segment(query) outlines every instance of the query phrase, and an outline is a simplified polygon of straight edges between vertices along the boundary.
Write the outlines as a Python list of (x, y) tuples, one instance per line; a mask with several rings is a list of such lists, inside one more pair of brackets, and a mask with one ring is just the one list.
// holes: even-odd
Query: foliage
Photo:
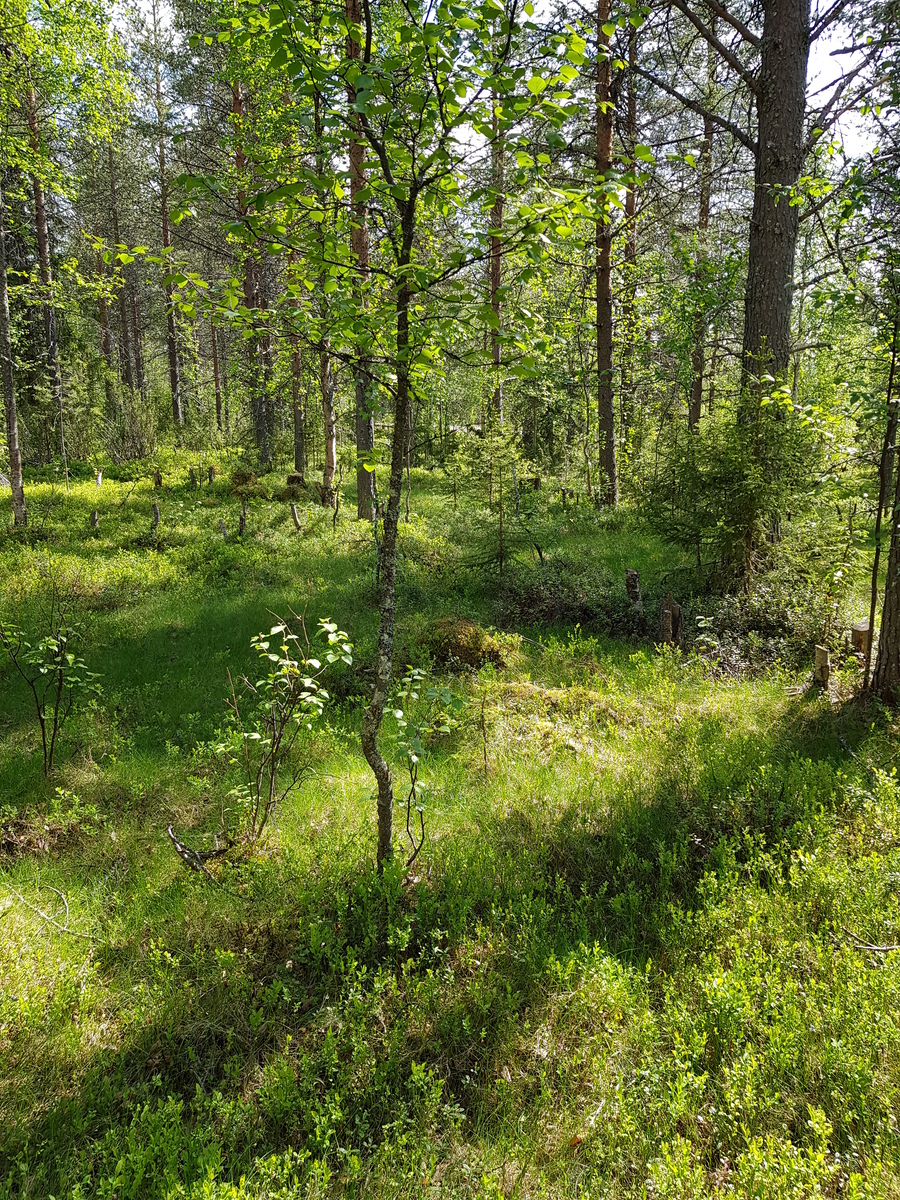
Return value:
[(54, 585), (51, 590), (42, 635), (31, 641), (22, 628), (0, 619), (0, 643), (14, 669), (25, 683), (30, 694), (41, 737), (44, 776), (48, 776), (53, 768), (58, 738), (76, 702), (101, 695), (97, 674), (88, 670), (85, 660), (78, 655), (77, 649), (84, 640), (84, 624), (76, 619)]
[(313, 656), (303, 616), (293, 615), (295, 626), (283, 619), (266, 634), (258, 634), (251, 641), (267, 673), (253, 683), (246, 674), (235, 681), (229, 670), (231, 737), (215, 748), (228, 764), (240, 768), (245, 780), (229, 794), (237, 803), (239, 833), (252, 845), (260, 838), (280, 802), (311, 769), (309, 754), (298, 754), (298, 739), (321, 718), (329, 695), (320, 682), (328, 668), (339, 661), (352, 666), (352, 646), (346, 634), (328, 619), (321, 618), (319, 632), (329, 643), (323, 662)]

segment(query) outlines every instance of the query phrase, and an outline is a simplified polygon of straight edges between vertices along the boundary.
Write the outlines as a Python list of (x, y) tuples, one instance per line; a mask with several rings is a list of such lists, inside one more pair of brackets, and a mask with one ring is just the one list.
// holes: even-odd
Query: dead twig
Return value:
[(842, 931), (853, 942), (853, 948), (878, 953), (887, 953), (900, 950), (900, 944), (884, 945), (877, 945), (866, 942), (853, 932), (842, 926)]
[(91, 934), (80, 932), (69, 927), (69, 908), (67, 900), (63, 893), (50, 885), (38, 885), (54, 892), (62, 901), (66, 916), (66, 924), (62, 925), (41, 909), (27, 901), (19, 892), (12, 888), (8, 889), (22, 905), (60, 932), (86, 941), (95, 942), (101, 940)]

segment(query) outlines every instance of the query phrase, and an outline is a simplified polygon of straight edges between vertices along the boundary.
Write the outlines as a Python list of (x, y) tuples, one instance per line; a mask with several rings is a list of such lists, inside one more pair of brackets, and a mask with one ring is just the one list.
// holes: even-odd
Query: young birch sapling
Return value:
[(216, 746), (216, 752), (242, 771), (243, 781), (228, 794), (235, 799), (241, 814), (241, 838), (252, 845), (260, 838), (278, 805), (298, 782), (312, 771), (310, 755), (299, 753), (298, 739), (303, 729), (309, 730), (321, 716), (330, 697), (320, 680), (330, 666), (340, 661), (352, 666), (352, 646), (347, 635), (328, 619), (319, 620), (320, 634), (328, 643), (322, 660), (314, 657), (303, 617), (291, 612), (295, 627), (280, 617), (268, 633), (255, 636), (251, 642), (260, 657), (266, 673), (254, 682), (244, 675), (235, 680), (229, 671), (230, 696), (228, 703), (233, 725), (229, 739)]

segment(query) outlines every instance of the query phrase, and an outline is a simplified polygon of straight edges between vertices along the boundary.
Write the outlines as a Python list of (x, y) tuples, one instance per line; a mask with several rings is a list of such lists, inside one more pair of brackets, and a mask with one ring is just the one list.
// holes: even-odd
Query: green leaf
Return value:
[(526, 86), (532, 94), (537, 95), (543, 92), (547, 86), (547, 80), (538, 75), (534, 75), (528, 80)]

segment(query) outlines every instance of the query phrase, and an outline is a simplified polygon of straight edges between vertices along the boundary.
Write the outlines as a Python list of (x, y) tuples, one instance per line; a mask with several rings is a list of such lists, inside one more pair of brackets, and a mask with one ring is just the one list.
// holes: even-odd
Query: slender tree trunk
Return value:
[[(65, 439), (62, 375), (59, 355), (58, 330), (56, 311), (52, 301), (52, 274), (45, 197), (42, 183), (38, 174), (33, 172), (31, 178), (35, 209), (35, 220), (41, 284), (45, 294), (42, 306), (45, 340), (45, 354), (51, 392), (59, 417), (60, 450), (63, 463), (67, 490), (69, 486), (69, 480)], [(26, 90), (27, 116), (32, 151), (36, 156), (39, 152), (40, 145), (35, 94), (30, 82)]]
[[(357, 267), (357, 301), (365, 309), (369, 270), (368, 204), (359, 196), (367, 183), (365, 164), (365, 149), (360, 116), (354, 112), (356, 87), (348, 83), (348, 99), (352, 132), (349, 146), (350, 192), (353, 221), (351, 232), (351, 244)], [(357, 457), (357, 519), (371, 519), (375, 505), (375, 475), (362, 464), (371, 456), (375, 444), (374, 401), (370, 361), (365, 353), (359, 353), (355, 365), (355, 433)], [(359, 27), (361, 20), (359, 0), (346, 0), (345, 12), (348, 25)], [(360, 59), (363, 47), (349, 35), (345, 44), (349, 60)]]
[[(118, 297), (120, 328), (120, 377), (130, 391), (134, 390), (134, 382), (127, 303), (124, 285), (119, 290)], [(110, 192), (110, 212), (114, 245), (119, 246), (121, 242), (118, 208), (118, 197), (113, 148), (111, 142), (107, 146)]]
[(890, 702), (895, 699), (900, 673), (900, 598), (896, 594), (900, 589), (897, 573), (900, 568), (896, 553), (900, 520), (900, 471), (895, 463), (898, 420), (898, 401), (895, 397), (895, 387), (900, 319), (899, 315), (894, 322), (887, 393), (888, 414), (879, 472), (880, 480), (878, 505), (874, 538), (875, 546), (871, 578), (869, 622), (869, 638), (865, 655), (864, 689), (868, 688), (877, 601), (881, 540), (882, 515), (890, 488), (892, 473), (896, 469), (898, 482), (891, 522), (891, 538), (885, 596), (874, 684), (875, 691)]
[(502, 233), (504, 214), (504, 163), (505, 137), (500, 125), (500, 117), (497, 111), (497, 96), (494, 92), (493, 121), (493, 137), (491, 151), (491, 185), (494, 195), (490, 218), (491, 225), (490, 246), (490, 303), (494, 319), (490, 329), (491, 359), (493, 382), (492, 404), (494, 416), (501, 427), (503, 422), (503, 383), (501, 371), (501, 306), (500, 293), (502, 278)]
[[(107, 415), (111, 418), (115, 418), (117, 409), (114, 385), (112, 377), (113, 367), (112, 341), (110, 332), (108, 306), (105, 295), (101, 289), (98, 300), (98, 313), (99, 317), (101, 350), (105, 364), (104, 381), (104, 387), (107, 410)], [(102, 255), (98, 252), (96, 262), (98, 276), (101, 281), (101, 288), (106, 275)]]
[[(165, 143), (165, 111), (161, 81), (158, 16), (156, 0), (152, 1), (155, 101), (157, 121), (158, 152), (160, 187), (160, 217), (163, 254), (169, 253), (172, 249), (168, 210), (168, 184)], [(175, 311), (174, 287), (168, 281), (165, 285), (166, 307), (166, 340), (173, 421), (176, 427), (182, 425), (184, 421), (180, 359)]]
[(218, 349), (218, 339), (215, 324), (211, 321), (210, 326), (212, 361), (215, 397), (216, 420), (217, 428), (221, 433), (223, 427), (223, 416), (222, 393), (221, 376)]
[(142, 333), (137, 287), (133, 269), (126, 269), (126, 285), (129, 296), (132, 342), (134, 353), (135, 385), (139, 394), (143, 396), (145, 392)]
[(396, 300), (396, 395), (388, 498), (380, 553), (379, 594), (380, 619), (374, 689), (372, 699), (364, 714), (361, 737), (363, 752), (376, 779), (378, 791), (378, 861), (380, 865), (392, 856), (393, 789), (391, 771), (378, 746), (378, 736), (391, 684), (396, 605), (397, 542), (410, 399), (409, 380), (409, 320), (410, 290), (405, 268), (409, 265), (415, 229), (415, 195), (404, 203), (401, 215), (402, 243), (399, 259), (399, 276), (401, 281)]
[[(244, 302), (253, 319), (253, 336), (247, 341), (247, 375), (249, 403), (260, 465), (267, 470), (271, 464), (271, 453), (269, 443), (264, 399), (261, 393), (262, 361), (261, 334), (257, 317), (259, 306), (258, 266), (254, 251), (249, 249), (245, 257), (243, 282)], [(241, 181), (247, 162), (242, 148), (244, 109), (242, 82), (238, 81), (232, 84), (232, 116), (236, 137), (234, 157), (237, 176)], [(243, 186), (239, 184), (236, 200), (239, 213), (243, 215), (246, 211), (246, 195)]]
[[(698, 292), (693, 324), (692, 379), (688, 421), (690, 428), (695, 427), (701, 418), (705, 364), (706, 320), (705, 303), (702, 295), (705, 263), (708, 251), (708, 235), (710, 219), (714, 123), (709, 116), (705, 116), (700, 163), (700, 185), (695, 272), (695, 285)], [(707, 86), (706, 107), (712, 108), (714, 101), (716, 57), (714, 47), (707, 45)], [(715, 21), (711, 26), (715, 33)]]
[[(334, 408), (335, 387), (327, 338), (323, 337), (320, 344), (319, 357), (319, 377), (324, 436), (324, 456), (322, 490), (322, 506), (331, 506), (333, 502), (334, 480), (336, 472), (336, 422)], [(325, 166), (322, 143), (323, 132), (322, 97), (317, 88), (314, 93), (314, 128), (316, 140), (316, 170), (320, 178), (324, 176)], [(320, 304), (320, 312), (323, 319), (327, 317), (327, 298), (324, 293), (324, 276), (321, 282), (323, 286)]]
[[(620, 416), (623, 439), (634, 422), (634, 365), (636, 341), (637, 249), (636, 184), (632, 181), (627, 188), (625, 200), (625, 216), (624, 281), (621, 316), (622, 323)], [(635, 150), (637, 139), (637, 97), (636, 90), (637, 30), (632, 27), (629, 32), (628, 53), (626, 131), (630, 173), (635, 174), (637, 169)]]
[[(598, 479), (597, 490), (607, 505), (614, 506), (618, 503), (618, 486), (614, 423), (612, 310), (613, 306), (611, 249), (612, 231), (608, 211), (604, 210), (597, 220), (595, 238), (597, 396), (598, 412), (599, 461), (603, 480)], [(597, 11), (598, 48), (596, 70), (595, 105), (595, 153), (598, 186), (607, 177), (612, 168), (613, 142), (613, 105), (611, 97), (612, 66), (609, 51), (609, 38), (602, 27), (610, 21), (611, 0), (598, 0)]]
[(291, 368), (294, 470), (302, 476), (306, 475), (307, 460), (302, 382), (303, 370), (299, 336), (294, 333), (291, 337)]
[(3, 189), (4, 181), (0, 178), (0, 371), (5, 409), (7, 440), (9, 452), (14, 524), (21, 527), (27, 526), (27, 510), (24, 493), (21, 451), (18, 432), (10, 317), (5, 232), (5, 201)]
[(757, 78), (758, 144), (755, 167), (754, 198), (750, 227), (742, 357), (741, 393), (747, 397), (754, 380), (767, 373), (782, 379), (789, 369), (794, 262), (801, 206), (791, 204), (790, 190), (797, 184), (805, 159), (804, 145), (811, 0), (765, 0), (760, 70)]

